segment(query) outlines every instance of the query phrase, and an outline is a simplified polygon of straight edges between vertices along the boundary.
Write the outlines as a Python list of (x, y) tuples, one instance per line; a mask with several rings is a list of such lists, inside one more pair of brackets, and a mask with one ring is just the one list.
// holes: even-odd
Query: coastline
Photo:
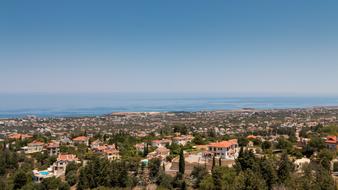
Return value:
[(239, 113), (266, 112), (287, 111), (300, 110), (308, 111), (316, 109), (328, 109), (326, 110), (334, 109), (338, 109), (338, 105), (333, 105), (331, 106), (317, 106), (303, 107), (281, 108), (272, 108), (264, 109), (250, 108), (234, 109), (212, 110), (185, 111), (126, 111), (119, 111), (107, 112), (99, 114), (95, 113), (96, 112), (90, 113), (85, 113), (63, 112), (39, 113), (35, 113), (35, 114), (31, 112), (27, 113), (12, 113), (6, 114), (12, 117), (3, 117), (5, 114), (0, 113), (0, 120), (20, 119), (28, 117), (51, 118), (75, 118), (96, 117), (112, 115), (112, 116), (127, 115), (136, 115), (145, 114), (154, 115), (161, 114), (184, 113), (222, 113), (226, 114)]

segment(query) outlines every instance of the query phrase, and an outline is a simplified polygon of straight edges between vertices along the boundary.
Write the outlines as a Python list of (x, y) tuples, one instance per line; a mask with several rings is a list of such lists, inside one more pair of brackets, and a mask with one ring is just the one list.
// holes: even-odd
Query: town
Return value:
[(43, 118), (32, 116), (21, 118), (0, 120), (0, 176), (1, 189), (105, 189), (116, 188), (151, 189), (336, 189), (336, 174), (338, 175), (337, 143), (338, 125), (338, 107), (315, 107), (300, 109), (281, 109), (265, 110), (245, 109), (232, 111), (170, 112), (124, 113), (120, 112), (96, 117), (65, 117)]

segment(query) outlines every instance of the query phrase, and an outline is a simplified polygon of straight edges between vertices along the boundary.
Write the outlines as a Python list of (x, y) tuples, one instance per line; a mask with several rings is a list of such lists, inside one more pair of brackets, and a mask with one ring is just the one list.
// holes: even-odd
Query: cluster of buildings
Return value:
[(33, 171), (34, 179), (37, 182), (41, 182), (43, 179), (51, 177), (59, 177), (65, 175), (66, 167), (70, 162), (81, 163), (80, 159), (74, 154), (61, 153), (60, 148), (61, 145), (75, 147), (80, 144), (86, 147), (96, 153), (104, 156), (111, 160), (120, 159), (119, 151), (115, 145), (108, 145), (98, 140), (89, 143), (90, 138), (86, 136), (79, 136), (72, 139), (66, 136), (60, 136), (59, 140), (53, 140), (47, 143), (39, 140), (33, 140), (33, 136), (31, 135), (19, 133), (8, 134), (7, 138), (13, 142), (11, 143), (15, 143), (19, 140), (27, 140), (29, 143), (25, 146), (21, 147), (22, 152), (28, 155), (39, 153), (47, 154), (50, 156), (55, 156), (56, 160), (48, 169), (40, 171), (36, 170)]
[[(186, 135), (176, 134), (172, 136), (166, 136), (161, 133), (169, 126), (179, 125), (188, 127), (189, 134), (195, 133), (206, 134), (211, 132), (217, 135), (229, 135), (255, 132), (260, 131), (266, 132), (265, 136), (260, 138), (267, 141), (276, 142), (279, 136), (274, 132), (277, 127), (284, 128), (295, 128), (297, 140), (300, 146), (304, 146), (308, 143), (309, 139), (300, 136), (301, 129), (308, 127), (313, 127), (318, 125), (337, 124), (338, 108), (328, 107), (326, 108), (292, 109), (276, 110), (257, 110), (249, 109), (234, 111), (217, 111), (161, 113), (154, 112), (148, 113), (115, 113), (98, 117), (64, 118), (43, 118), (31, 117), (20, 119), (6, 119), (0, 120), (0, 140), (6, 138), (12, 140), (28, 140), (27, 146), (22, 147), (22, 151), (26, 154), (31, 154), (43, 152), (51, 156), (57, 157), (57, 161), (45, 171), (33, 171), (37, 181), (50, 176), (62, 176), (68, 163), (71, 162), (81, 162), (74, 154), (62, 154), (60, 150), (61, 146), (65, 145), (69, 146), (84, 145), (88, 150), (106, 157), (111, 160), (120, 159), (120, 152), (118, 146), (96, 140), (90, 143), (90, 137), (97, 133), (106, 134), (112, 134), (123, 132), (136, 137), (145, 137), (151, 134), (159, 138), (147, 143), (153, 148), (147, 155), (146, 159), (160, 158), (164, 163), (170, 154), (168, 147), (173, 143), (184, 146), (190, 143), (195, 138), (191, 135)], [(212, 158), (213, 156), (227, 160), (233, 160), (238, 157), (239, 147), (236, 139), (225, 141), (209, 143), (202, 152), (196, 153), (198, 159)], [(327, 148), (332, 149), (337, 149), (337, 136), (329, 136), (324, 139)], [(37, 133), (48, 134), (55, 141), (45, 142), (41, 140), (32, 140), (33, 136), (28, 134), (35, 134)], [(72, 138), (69, 131), (86, 131), (86, 135)], [(136, 149), (141, 152), (144, 151), (145, 143), (135, 144)], [(254, 139), (257, 137), (249, 134), (248, 139)], [(250, 140), (249, 147), (252, 143)]]

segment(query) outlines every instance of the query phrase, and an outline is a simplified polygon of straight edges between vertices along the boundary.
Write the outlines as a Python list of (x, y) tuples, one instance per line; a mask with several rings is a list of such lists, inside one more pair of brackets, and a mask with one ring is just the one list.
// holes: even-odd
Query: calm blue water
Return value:
[(303, 108), (317, 106), (338, 106), (338, 97), (230, 97), (226, 95), (218, 95), (170, 94), (130, 94), (116, 93), (114, 94), (4, 94), (0, 95), (0, 118), (7, 118), (22, 117), (28, 115), (35, 115), (45, 117), (74, 116), (89, 116), (107, 114), (113, 112), (145, 112), (192, 111), (217, 110), (232, 110), (246, 108), (266, 109), (279, 108)]

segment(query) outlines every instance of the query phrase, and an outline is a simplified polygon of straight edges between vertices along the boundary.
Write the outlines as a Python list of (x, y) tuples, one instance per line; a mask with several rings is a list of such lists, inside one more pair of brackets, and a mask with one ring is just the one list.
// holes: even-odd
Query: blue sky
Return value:
[(236, 0), (213, 1), (189, 0), (170, 0), (100, 1), (70, 0), (47, 1), (43, 0), (21, 1), (0, 1), (0, 93), (61, 93), (142, 92), (168, 92), (191, 93), (197, 92), (212, 93), (220, 93), (296, 95), (303, 94), (307, 95), (320, 94), (327, 95), (338, 94), (338, 1), (286, 0), (281, 1), (265, 0), (254, 1)]

